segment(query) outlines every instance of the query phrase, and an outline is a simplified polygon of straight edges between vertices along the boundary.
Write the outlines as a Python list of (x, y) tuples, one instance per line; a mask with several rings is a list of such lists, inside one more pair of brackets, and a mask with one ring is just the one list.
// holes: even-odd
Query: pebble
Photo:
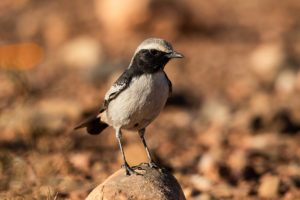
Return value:
[(277, 72), (285, 58), (285, 54), (284, 53), (281, 45), (277, 43), (266, 43), (259, 46), (255, 49), (250, 57), (250, 61), (252, 64), (252, 70), (258, 75), (261, 80), (268, 81), (268, 82), (274, 80), (275, 75), (276, 76)]
[(61, 56), (63, 63), (67, 65), (72, 67), (81, 68), (85, 69), (94, 67), (100, 63), (103, 57), (103, 54), (102, 49), (98, 41), (88, 36), (79, 36), (79, 37), (72, 39), (68, 42), (62, 47)]
[(292, 93), (295, 89), (296, 85), (297, 77), (296, 78), (297, 74), (294, 71), (290, 70), (285, 70), (280, 73), (275, 82), (275, 87), (277, 91), (283, 94), (288, 94)]
[(278, 176), (275, 176), (267, 174), (261, 178), (261, 183), (258, 190), (258, 193), (260, 197), (269, 198), (276, 198), (278, 194), (279, 184), (280, 184), (280, 180)]
[[(129, 29), (142, 23), (149, 17), (149, 6), (150, 0), (130, 0), (126, 1), (106, 0), (95, 0), (95, 13), (99, 20), (106, 29), (113, 34), (112, 37), (117, 35), (122, 35), (128, 33)], [(122, 34), (118, 31), (123, 31)]]
[(213, 182), (207, 178), (207, 177), (196, 174), (195, 174), (191, 176), (191, 181), (196, 189), (200, 190), (202, 192), (210, 191), (213, 185)]
[(119, 170), (109, 177), (101, 184), (96, 187), (88, 196), (85, 200), (90, 200), (103, 199), (107, 200), (124, 199), (129, 199), (150, 200), (154, 199), (161, 200), (185, 200), (185, 198), (182, 190), (176, 179), (168, 172), (164, 170), (162, 171), (152, 168), (148, 166), (140, 165), (142, 168), (142, 170), (136, 170), (144, 175), (134, 175), (126, 176), (124, 168)]
[(70, 162), (73, 166), (82, 170), (89, 171), (90, 169), (90, 163), (91, 157), (91, 153), (85, 152), (79, 152), (77, 153), (73, 153), (69, 155), (69, 160)]
[(203, 155), (198, 164), (198, 169), (199, 173), (203, 173), (204, 175), (213, 181), (219, 181), (220, 177), (219, 178), (218, 167), (215, 158), (211, 155), (207, 153)]

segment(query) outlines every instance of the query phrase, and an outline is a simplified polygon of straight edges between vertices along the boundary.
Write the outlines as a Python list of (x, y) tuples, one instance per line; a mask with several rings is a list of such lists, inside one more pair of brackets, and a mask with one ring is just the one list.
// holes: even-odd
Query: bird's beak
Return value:
[(181, 58), (185, 57), (181, 54), (175, 51), (172, 52), (168, 54), (167, 55), (168, 58)]

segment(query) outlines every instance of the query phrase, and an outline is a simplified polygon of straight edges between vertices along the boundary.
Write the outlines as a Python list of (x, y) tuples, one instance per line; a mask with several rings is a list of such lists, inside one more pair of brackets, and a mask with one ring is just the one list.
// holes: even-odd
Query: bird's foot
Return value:
[(131, 168), (135, 170), (146, 170), (139, 165), (136, 166), (132, 166)]
[(157, 165), (152, 161), (148, 162), (150, 163), (147, 163), (151, 168), (156, 169), (161, 173), (163, 173), (163, 168), (162, 168)]
[(156, 169), (161, 172), (162, 172), (163, 169), (161, 168), (152, 161), (150, 161), (146, 163), (142, 163), (142, 165), (147, 166), (151, 168)]
[(126, 168), (125, 169), (126, 176), (130, 176), (132, 174), (139, 175), (143, 175), (139, 173), (134, 170), (135, 169), (137, 168), (133, 167), (133, 168), (128, 165), (128, 163), (124, 163), (122, 166), (122, 168)]
[(161, 169), (152, 161), (151, 160), (148, 164), (151, 168), (157, 169)]

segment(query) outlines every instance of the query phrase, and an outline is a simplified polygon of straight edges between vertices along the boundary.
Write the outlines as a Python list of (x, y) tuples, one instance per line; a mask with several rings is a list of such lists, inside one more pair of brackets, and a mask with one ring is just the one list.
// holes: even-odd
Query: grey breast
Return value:
[(124, 91), (115, 99), (111, 101), (109, 105), (107, 114), (112, 126), (117, 127), (128, 129), (140, 129), (145, 127), (154, 120), (163, 108), (166, 102), (168, 97), (169, 89), (168, 83), (165, 76), (163, 72), (158, 72), (153, 74), (146, 74), (136, 77), (134, 77), (129, 87)]

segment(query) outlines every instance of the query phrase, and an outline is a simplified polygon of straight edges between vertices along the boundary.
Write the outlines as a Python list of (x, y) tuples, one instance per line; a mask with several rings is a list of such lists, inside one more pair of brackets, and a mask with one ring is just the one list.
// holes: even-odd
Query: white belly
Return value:
[(144, 128), (155, 119), (160, 112), (163, 108), (167, 100), (169, 93), (169, 88), (167, 80), (163, 72), (158, 72), (156, 73), (143, 75), (139, 77), (133, 78), (133, 79), (129, 87), (119, 94), (118, 97), (110, 102), (107, 111), (107, 117), (111, 126), (115, 127), (119, 127), (131, 130), (138, 130)]

